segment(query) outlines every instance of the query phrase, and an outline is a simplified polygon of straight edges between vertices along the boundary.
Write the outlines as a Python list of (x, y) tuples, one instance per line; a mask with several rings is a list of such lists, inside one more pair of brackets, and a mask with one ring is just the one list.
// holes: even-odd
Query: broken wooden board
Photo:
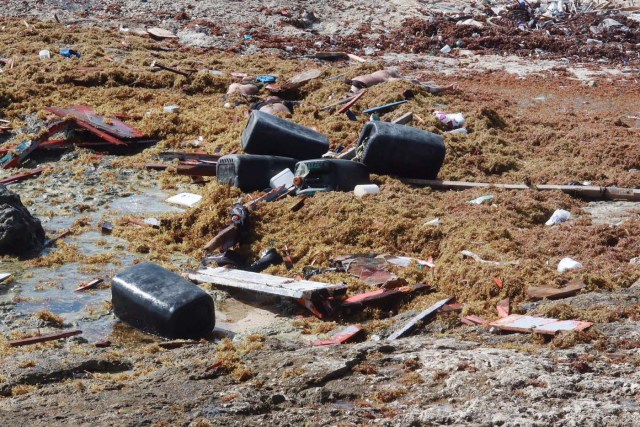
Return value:
[(391, 334), (388, 338), (388, 340), (394, 340), (402, 337), (409, 334), (418, 327), (418, 323), (427, 321), (435, 315), (439, 310), (454, 298), (450, 297), (445, 299), (444, 299), (437, 302), (430, 307), (415, 316), (411, 319), (400, 329)]
[(301, 280), (296, 280), (290, 278), (230, 269), (223, 267), (207, 268), (199, 270), (195, 273), (189, 274), (189, 279), (198, 282), (210, 283), (220, 286), (224, 286), (286, 297), (299, 299), (301, 298), (309, 300), (317, 296), (328, 296), (344, 294), (347, 288), (346, 284), (331, 284)]
[(611, 187), (588, 186), (572, 185), (539, 185), (531, 186), (524, 184), (501, 184), (470, 182), (410, 179), (402, 179), (404, 183), (412, 185), (423, 186), (444, 190), (461, 190), (479, 188), (500, 188), (510, 190), (520, 190), (561, 191), (567, 194), (574, 196), (594, 199), (640, 201), (640, 189)]
[(559, 299), (575, 295), (587, 286), (582, 281), (577, 281), (568, 284), (565, 288), (556, 288), (544, 286), (540, 287), (529, 287), (526, 291), (527, 296), (532, 300), (545, 299)]
[(509, 316), (510, 314), (510, 298), (506, 298), (506, 299), (500, 301), (497, 305), (497, 310), (499, 318), (505, 318)]
[(488, 323), (485, 319), (479, 316), (473, 315), (469, 315), (462, 318), (461, 321), (463, 323), (470, 326), (479, 325), (483, 325), (487, 323)]
[(316, 346), (337, 345), (352, 341), (359, 337), (363, 333), (363, 329), (359, 326), (355, 325), (350, 325), (328, 339), (314, 342), (313, 345)]
[(345, 299), (341, 302), (340, 307), (345, 308), (350, 308), (361, 307), (367, 304), (373, 304), (387, 302), (393, 302), (398, 300), (406, 295), (431, 288), (425, 284), (416, 284), (418, 285), (397, 288), (393, 289), (380, 289), (375, 291), (358, 294)]
[(44, 108), (48, 111), (60, 117), (70, 117), (76, 120), (76, 123), (80, 126), (95, 133), (95, 129), (104, 132), (113, 137), (127, 139), (133, 139), (145, 137), (143, 133), (116, 118), (106, 118), (95, 113), (93, 109), (85, 105), (75, 105), (67, 108), (51, 107)]
[(545, 318), (513, 314), (490, 323), (490, 326), (506, 331), (521, 332), (532, 332), (544, 334), (553, 335), (560, 331), (582, 331), (592, 326), (592, 322), (588, 322), (573, 320), (561, 320), (550, 318)]

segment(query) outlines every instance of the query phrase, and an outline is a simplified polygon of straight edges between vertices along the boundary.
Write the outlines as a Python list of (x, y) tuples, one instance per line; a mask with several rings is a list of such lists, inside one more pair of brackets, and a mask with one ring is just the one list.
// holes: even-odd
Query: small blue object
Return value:
[(244, 37), (245, 40), (253, 40), (253, 36), (249, 34), (245, 34)]
[(368, 109), (363, 111), (364, 114), (370, 114), (384, 110), (400, 105), (401, 105), (408, 102), (408, 100), (402, 100), (400, 101), (399, 101), (380, 106), (371, 108)]
[(78, 52), (72, 49), (60, 49), (59, 54), (67, 58), (71, 58), (71, 57), (75, 56), (78, 58), (82, 57), (80, 56), (82, 55)]
[(351, 110), (347, 110), (346, 112), (346, 116), (347, 116), (349, 120), (353, 121), (357, 121), (357, 118), (355, 114)]
[(371, 113), (370, 120), (375, 121), (380, 121), (380, 118), (378, 114), (374, 113), (372, 115)]
[(345, 147), (342, 145), (340, 145), (336, 148), (335, 153), (341, 153), (344, 149)]
[(275, 76), (267, 75), (262, 75), (264, 76), (260, 76), (256, 77), (256, 81), (264, 84), (273, 83), (277, 82), (276, 81), (276, 77)]

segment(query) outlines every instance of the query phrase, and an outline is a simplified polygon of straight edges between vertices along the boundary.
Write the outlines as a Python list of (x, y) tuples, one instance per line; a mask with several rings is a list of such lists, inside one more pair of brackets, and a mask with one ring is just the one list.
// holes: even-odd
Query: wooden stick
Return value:
[(335, 112), (337, 113), (335, 114), (342, 114), (349, 110), (367, 91), (367, 89), (364, 89), (355, 96), (348, 102)]
[(50, 341), (56, 340), (73, 336), (81, 334), (83, 332), (80, 330), (71, 330), (73, 331), (68, 331), (56, 333), (45, 335), (40, 335), (32, 337), (25, 338), (17, 340), (9, 341), (9, 346), (14, 347), (35, 344)]
[(97, 287), (99, 285), (105, 281), (101, 278), (99, 278), (91, 281), (75, 289), (75, 292), (78, 292), (83, 291)]
[(420, 186), (427, 186), (435, 189), (448, 190), (462, 190), (478, 188), (495, 188), (511, 190), (524, 190), (531, 189), (543, 191), (560, 191), (573, 196), (598, 199), (615, 200), (640, 201), (640, 189), (611, 187), (587, 186), (561, 185), (538, 185), (531, 187), (524, 184), (501, 184), (434, 180), (404, 179), (402, 181), (408, 184)]

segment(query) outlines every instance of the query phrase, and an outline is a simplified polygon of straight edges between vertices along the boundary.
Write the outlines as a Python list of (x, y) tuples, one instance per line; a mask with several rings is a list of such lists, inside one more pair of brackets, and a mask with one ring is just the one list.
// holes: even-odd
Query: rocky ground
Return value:
[[(640, 426), (640, 270), (639, 203), (580, 200), (558, 192), (496, 191), (494, 203), (477, 207), (466, 203), (488, 191), (439, 192), (407, 185), (392, 177), (373, 176), (383, 191), (374, 198), (360, 200), (346, 193), (319, 194), (294, 214), (288, 200), (263, 206), (253, 217), (254, 230), (240, 252), (254, 258), (269, 247), (289, 248), (296, 263), (292, 271), (273, 266), (268, 272), (281, 275), (301, 274), (304, 266), (326, 267), (331, 256), (375, 251), (435, 260), (436, 268), (396, 270), (409, 284), (427, 282), (432, 291), (389, 307), (342, 314), (319, 321), (291, 302), (204, 287), (216, 299), (217, 327), (212, 337), (168, 350), (165, 341), (118, 323), (111, 312), (109, 278), (134, 262), (150, 260), (180, 273), (198, 266), (203, 244), (227, 222), (228, 209), (242, 194), (211, 181), (203, 183), (139, 167), (165, 149), (189, 150), (182, 143), (202, 137), (205, 152), (237, 152), (249, 101), (236, 98), (229, 109), (223, 96), (235, 73), (275, 74), (282, 80), (309, 68), (321, 70), (321, 77), (286, 95), (300, 102), (290, 119), (328, 134), (333, 148), (354, 141), (365, 120), (362, 109), (393, 101), (409, 89), (417, 95), (400, 109), (381, 116), (386, 121), (413, 110), (414, 126), (444, 135), (448, 150), (440, 179), (541, 184), (589, 183), (639, 188), (640, 182), (639, 26), (632, 2), (622, 2), (612, 10), (579, 14), (522, 28), (523, 12), (503, 8), (511, 2), (393, 1), (381, 2), (330, 2), (74, 1), (44, 1), (35, 4), (9, 0), (0, 13), (0, 57), (15, 60), (0, 62), (0, 117), (17, 130), (45, 120), (44, 106), (86, 103), (102, 114), (123, 113), (140, 118), (127, 121), (162, 142), (137, 154), (81, 149), (36, 154), (23, 166), (45, 165), (50, 169), (40, 177), (9, 186), (41, 221), (49, 237), (71, 227), (73, 234), (29, 259), (2, 257), (0, 267), (16, 276), (12, 284), (0, 286), (0, 425), (513, 425)], [(413, 336), (389, 342), (385, 337), (418, 311), (449, 295), (466, 305), (462, 313), (497, 319), (496, 303), (509, 296), (513, 312), (594, 322), (588, 331), (547, 337), (521, 333), (497, 333), (484, 326), (462, 326), (459, 313), (441, 314)], [(355, 108), (357, 122), (319, 110), (348, 93), (343, 79), (391, 66), (405, 78), (374, 87)], [(556, 301), (529, 301), (525, 291), (529, 286), (564, 286), (574, 279), (586, 283), (582, 294)], [(365, 327), (365, 342), (326, 347), (309, 344), (355, 322)], [(17, 348), (7, 346), (10, 339), (75, 328), (84, 334), (63, 341)], [(430, 113), (436, 109), (465, 113), (469, 136), (449, 135)], [(188, 211), (165, 205), (164, 198), (184, 190), (204, 195), (202, 205)], [(374, 289), (345, 274), (323, 274), (313, 280), (348, 283), (350, 294)], [(316, 51), (341, 50), (359, 55), (367, 62), (314, 60)], [(136, 33), (139, 28), (158, 26), (176, 32), (177, 40), (155, 41)], [(542, 225), (557, 207), (571, 210), (573, 220), (550, 228)], [(415, 83), (457, 84), (458, 91), (434, 97)], [(153, 59), (193, 73), (190, 77), (148, 70)], [(566, 255), (582, 261), (584, 269), (560, 274), (555, 265)], [(97, 277), (107, 279), (104, 287), (84, 294), (72, 292), (79, 283)], [(459, 254), (469, 249), (492, 261), (518, 261), (518, 265), (480, 264)], [(160, 229), (133, 227), (126, 219), (152, 217), (161, 219)], [(62, 60), (54, 53), (69, 46), (83, 53), (80, 60)], [(98, 224), (107, 219), (116, 225), (112, 236), (101, 235)], [(180, 114), (163, 114), (162, 107), (180, 104)], [(471, 17), (483, 26), (467, 27), (455, 23)], [(47, 63), (37, 58), (42, 48), (55, 54)], [(441, 227), (424, 226), (435, 217), (441, 218)], [(449, 55), (439, 51), (447, 44), (455, 49)], [(607, 27), (607, 17), (622, 24)], [(95, 347), (107, 339), (111, 347)], [(0, 133), (2, 142), (15, 137)]]

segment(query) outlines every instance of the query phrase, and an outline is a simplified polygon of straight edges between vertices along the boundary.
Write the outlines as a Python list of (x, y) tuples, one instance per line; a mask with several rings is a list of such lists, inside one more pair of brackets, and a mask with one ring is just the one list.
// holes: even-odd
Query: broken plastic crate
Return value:
[(304, 178), (303, 188), (314, 189), (318, 189), (324, 191), (352, 191), (357, 185), (370, 183), (368, 169), (364, 164), (348, 160), (336, 159), (318, 159), (298, 162), (295, 168), (295, 176)]
[(329, 150), (329, 142), (327, 136), (313, 130), (267, 113), (253, 110), (242, 135), (242, 143), (244, 151), (251, 154), (257, 154), (290, 157), (302, 160), (319, 158)]
[(423, 179), (432, 179), (436, 178), (444, 160), (446, 151), (443, 138), (433, 133), (408, 126), (378, 121), (372, 121), (365, 124), (357, 144), (359, 149), (364, 146), (364, 151), (361, 160), (369, 169), (371, 173), (399, 176), (404, 178)]
[(214, 302), (210, 295), (192, 283), (178, 275), (157, 265), (150, 263), (140, 263), (116, 275), (112, 280), (112, 304), (115, 315), (123, 321), (144, 331), (170, 338), (199, 338), (211, 332), (215, 325)]
[(280, 172), (284, 169), (289, 169), (293, 170), (297, 161), (293, 158), (263, 155), (240, 155), (235, 154), (223, 156), (218, 160), (217, 165), (216, 176), (219, 183), (232, 185), (239, 188), (245, 192), (259, 191), (270, 187), (270, 181), (272, 177)]

